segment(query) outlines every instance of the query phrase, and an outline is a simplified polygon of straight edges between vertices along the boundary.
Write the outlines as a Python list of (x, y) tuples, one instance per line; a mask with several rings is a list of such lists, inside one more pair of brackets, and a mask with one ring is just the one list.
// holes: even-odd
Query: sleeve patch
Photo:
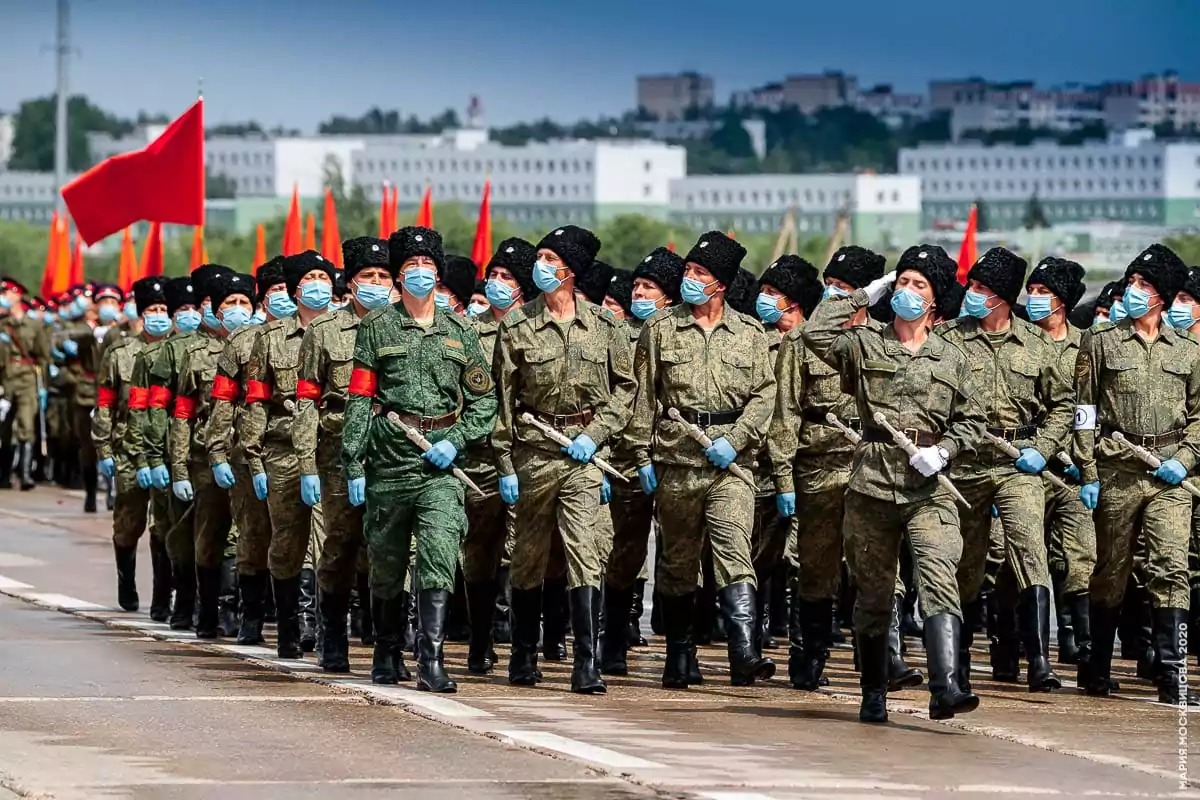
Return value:
[(1076, 381), (1080, 381), (1088, 379), (1091, 373), (1091, 357), (1089, 352), (1085, 351), (1081, 351), (1077, 358), (1075, 368), (1075, 377)]
[(465, 384), (469, 390), (475, 394), (482, 394), (490, 391), (493, 387), (493, 382), (490, 374), (481, 366), (476, 364), (469, 367), (465, 372), (463, 378)]

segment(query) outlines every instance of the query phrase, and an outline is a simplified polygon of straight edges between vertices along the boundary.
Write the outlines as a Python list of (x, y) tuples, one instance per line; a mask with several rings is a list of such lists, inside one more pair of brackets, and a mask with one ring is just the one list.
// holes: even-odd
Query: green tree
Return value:
[(1200, 265), (1200, 234), (1191, 233), (1174, 236), (1166, 239), (1165, 244), (1169, 247), (1186, 263), (1194, 267)]
[[(14, 126), (13, 150), (8, 167), (13, 170), (52, 171), (54, 167), (56, 95), (23, 101), (18, 111)], [(73, 96), (68, 99), (68, 168), (72, 171), (81, 171), (91, 166), (91, 155), (86, 136), (87, 132), (103, 132), (116, 136), (125, 135), (133, 131), (134, 123), (116, 117), (91, 104), (85, 96)]]
[(666, 246), (673, 236), (679, 236), (680, 230), (673, 230), (668, 223), (637, 214), (623, 214), (601, 224), (596, 232), (602, 243), (600, 258), (615, 267), (633, 269), (651, 252), (658, 247)]
[(973, 201), (976, 208), (976, 229), (978, 233), (987, 232), (989, 223), (988, 208), (986, 203), (981, 197)]

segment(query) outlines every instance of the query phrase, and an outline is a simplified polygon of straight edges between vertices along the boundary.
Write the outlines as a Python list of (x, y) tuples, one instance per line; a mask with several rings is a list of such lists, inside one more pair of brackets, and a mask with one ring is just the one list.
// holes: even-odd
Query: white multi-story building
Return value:
[[(38, 225), (49, 224), (54, 210), (56, 197), (54, 172), (7, 171), (0, 168), (0, 220), (23, 221)], [(76, 176), (68, 175), (68, 182)]]
[(5, 168), (12, 155), (13, 144), (15, 133), (15, 115), (0, 111), (0, 171)]

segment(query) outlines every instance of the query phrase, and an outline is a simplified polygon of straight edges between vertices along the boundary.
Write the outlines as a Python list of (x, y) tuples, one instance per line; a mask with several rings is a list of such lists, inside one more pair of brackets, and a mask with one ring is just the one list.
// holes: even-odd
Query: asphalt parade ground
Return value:
[[(501, 669), (486, 678), (467, 673), (465, 644), (447, 643), (447, 668), (460, 687), (456, 695), (428, 695), (408, 685), (377, 687), (369, 683), (370, 650), (354, 644), (351, 676), (325, 676), (311, 655), (298, 662), (276, 660), (271, 632), (266, 647), (242, 647), (227, 639), (208, 643), (149, 620), (150, 560), (145, 538), (139, 556), (140, 613), (118, 610), (108, 515), (83, 515), (78, 494), (41, 487), (32, 493), (0, 492), (0, 797), (69, 798), (447, 798), (541, 798), (559, 800), (660, 797), (718, 800), (797, 800), (801, 798), (1200, 797), (1200, 718), (1153, 702), (1155, 693), (1126, 660), (1113, 665), (1123, 690), (1111, 699), (1088, 698), (1074, 691), (1074, 668), (1055, 664), (1066, 688), (1042, 695), (990, 680), (985, 644), (974, 649), (973, 684), (982, 701), (978, 712), (941, 723), (928, 720), (925, 686), (889, 695), (890, 725), (859, 724), (857, 681), (848, 647), (839, 646), (828, 663), (829, 688), (814, 694), (792, 690), (786, 681), (786, 648), (770, 652), (780, 665), (776, 679), (746, 689), (729, 686), (723, 645), (700, 648), (705, 685), (680, 693), (660, 689), (663, 641), (630, 651), (630, 676), (607, 679), (608, 695), (583, 697), (568, 692), (570, 663), (541, 663), (546, 680), (536, 688), (509, 687), (504, 677), (508, 646), (499, 646)], [(922, 646), (910, 639), (908, 660), (924, 668)]]

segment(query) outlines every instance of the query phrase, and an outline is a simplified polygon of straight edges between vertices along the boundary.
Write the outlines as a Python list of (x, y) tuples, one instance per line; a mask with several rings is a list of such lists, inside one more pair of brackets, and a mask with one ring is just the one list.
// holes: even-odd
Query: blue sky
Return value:
[[(333, 113), (356, 115), (374, 105), (427, 117), (449, 106), (464, 110), (472, 93), (482, 97), (488, 123), (501, 124), (543, 116), (569, 121), (633, 107), (636, 74), (694, 69), (715, 76), (718, 96), (798, 73), (838, 68), (859, 76), (860, 83), (892, 82), (900, 90), (923, 91), (929, 78), (979, 75), (996, 80), (1027, 78), (1046, 84), (1071, 80), (1090, 82), (1174, 68), (1186, 79), (1200, 81), (1200, 54), (1193, 37), (1200, 28), (1200, 2), (1189, 0), (1019, 0), (985, 4), (968, 0), (875, 0), (736, 2), (712, 0), (497, 1), (385, 0), (72, 0), (72, 90), (119, 114), (133, 115), (140, 109), (177, 114), (190, 103), (203, 76), (208, 123), (252, 120), (310, 130)], [(14, 110), (23, 99), (53, 92), (54, 0), (0, 0), (0, 24), (6, 44), (0, 50), (0, 110)]]

